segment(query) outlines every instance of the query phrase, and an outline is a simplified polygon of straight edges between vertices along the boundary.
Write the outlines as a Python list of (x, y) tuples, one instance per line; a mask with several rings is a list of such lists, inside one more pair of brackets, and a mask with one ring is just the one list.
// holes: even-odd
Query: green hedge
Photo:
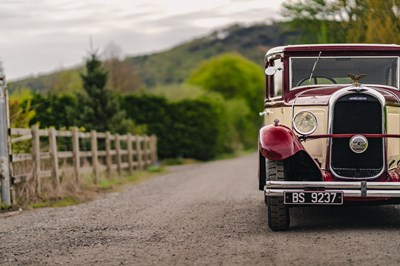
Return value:
[[(252, 147), (257, 137), (250, 111), (244, 99), (235, 99), (227, 100), (217, 93), (211, 93), (196, 99), (188, 99), (175, 102), (170, 102), (161, 96), (141, 95), (126, 95), (120, 97), (121, 107), (126, 113), (127, 118), (132, 119), (136, 125), (145, 125), (148, 134), (155, 134), (158, 138), (158, 151), (160, 158), (175, 158), (180, 157), (204, 160), (210, 160), (221, 154), (234, 152), (241, 149)], [(78, 99), (74, 96), (50, 94), (46, 96), (35, 94), (32, 99), (32, 109), (36, 112), (36, 116), (31, 120), (31, 124), (39, 123), (41, 127), (47, 127), (54, 126), (58, 128), (74, 126), (85, 126), (78, 118), (81, 114), (82, 107)]]
[[(37, 124), (44, 128), (53, 126), (58, 129), (63, 128), (67, 128), (78, 125), (78, 121), (77, 116), (80, 112), (81, 108), (78, 100), (75, 96), (71, 95), (51, 94), (45, 95), (38, 93), (34, 93), (31, 100), (31, 106), (32, 110), (35, 110), (36, 114), (29, 123), (32, 124)], [(28, 101), (22, 102), (22, 106), (26, 106)]]
[(217, 154), (217, 145), (219, 134), (219, 117), (213, 105), (203, 100), (185, 100), (178, 102), (169, 103), (163, 97), (143, 95), (145, 96), (128, 95), (124, 97), (122, 106), (127, 111), (127, 116), (135, 121), (139, 124), (147, 124), (149, 134), (156, 134), (158, 138), (158, 153), (161, 158), (181, 157), (208, 160), (214, 158)]

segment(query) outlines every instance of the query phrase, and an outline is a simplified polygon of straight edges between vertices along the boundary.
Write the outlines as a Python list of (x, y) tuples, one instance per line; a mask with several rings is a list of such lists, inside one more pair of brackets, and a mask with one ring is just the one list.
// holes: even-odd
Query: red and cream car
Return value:
[(265, 125), (259, 132), (259, 189), (265, 191), (265, 199), (268, 209), (268, 225), (273, 230), (286, 230), (290, 224), (289, 208), (298, 205), (341, 205), (345, 203), (380, 203), (385, 204), (400, 203), (400, 104), (399, 69), (400, 45), (354, 44), (338, 44), (336, 45), (298, 45), (277, 47), (268, 51), (265, 58), (266, 88), (264, 117)]

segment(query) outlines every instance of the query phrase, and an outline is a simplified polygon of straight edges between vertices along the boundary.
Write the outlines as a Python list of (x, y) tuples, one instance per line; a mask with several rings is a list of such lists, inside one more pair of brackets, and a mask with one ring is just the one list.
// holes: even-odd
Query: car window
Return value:
[[(295, 57), (291, 58), (291, 88), (293, 88), (312, 84), (351, 84), (352, 80), (348, 76), (348, 74), (358, 75), (361, 74), (366, 74), (366, 77), (360, 82), (366, 84), (375, 84), (391, 86), (398, 88), (398, 57), (325, 57), (321, 56), (319, 61), (317, 57)], [(312, 75), (311, 74), (313, 67), (314, 71)]]

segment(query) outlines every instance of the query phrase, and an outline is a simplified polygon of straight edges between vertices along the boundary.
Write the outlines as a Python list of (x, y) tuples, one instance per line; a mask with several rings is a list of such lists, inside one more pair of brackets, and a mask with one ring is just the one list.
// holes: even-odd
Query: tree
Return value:
[(377, 0), (291, 0), (282, 5), (283, 8), (282, 15), (288, 19), (287, 24), (291, 30), (301, 30), (301, 41), (305, 43), (352, 42), (357, 43), (369, 42), (372, 43), (398, 43), (400, 39), (400, 0), (383, 1)]
[(282, 4), (282, 16), (286, 18), (287, 22), (286, 24), (290, 30), (300, 30), (301, 36), (301, 42), (306, 43), (321, 43), (344, 42), (346, 33), (341, 24), (337, 19), (339, 15), (342, 11), (339, 7), (338, 1), (320, 0), (290, 0)]
[(83, 87), (86, 93), (79, 98), (81, 103), (82, 111), (81, 116), (81, 126), (90, 129), (94, 129), (100, 131), (107, 131), (124, 133), (130, 129), (128, 128), (134, 125), (133, 121), (125, 119), (126, 115), (120, 107), (120, 102), (117, 95), (110, 90), (106, 88), (107, 78), (107, 73), (98, 57), (97, 52), (91, 52), (86, 60), (86, 73), (81, 75), (83, 82)]
[[(241, 145), (246, 148), (253, 147), (261, 121), (258, 112), (262, 108), (264, 99), (263, 95), (264, 81), (263, 72), (261, 67), (247, 59), (237, 54), (227, 53), (210, 59), (203, 62), (190, 76), (188, 82), (201, 87), (207, 91), (212, 93), (207, 96), (206, 94), (207, 101), (214, 102), (214, 106), (220, 108), (220, 112), (224, 118), (220, 120), (221, 131), (226, 131), (230, 133), (226, 135), (220, 134), (224, 138), (216, 143), (222, 144), (221, 150), (226, 151), (239, 150)], [(213, 94), (219, 94), (223, 97), (222, 101), (216, 101), (217, 97)]]
[(52, 80), (51, 90), (52, 92), (66, 94), (75, 94), (79, 92), (82, 92), (83, 88), (82, 79), (81, 79), (79, 71), (75, 70), (65, 70), (61, 69), (59, 72), (55, 73), (55, 77), (53, 81)]
[(133, 65), (122, 58), (122, 52), (120, 48), (113, 43), (109, 43), (103, 52), (104, 66), (108, 73), (108, 79), (107, 86), (113, 90), (125, 94), (130, 92), (139, 90), (141, 88), (142, 84), (140, 80)]
[(400, 0), (389, 1), (371, 0), (367, 0), (368, 9), (369, 11), (367, 14), (365, 23), (367, 28), (365, 36), (365, 41), (371, 43), (400, 43)]
[(368, 6), (366, 0), (336, 0), (336, 4), (337, 15), (340, 19), (342, 27), (345, 31), (345, 41), (348, 42), (360, 43), (365, 42), (365, 23), (366, 17), (368, 13)]
[(253, 110), (258, 110), (262, 106), (264, 81), (262, 68), (256, 64), (238, 54), (228, 53), (210, 59), (203, 62), (190, 76), (188, 80), (189, 84), (197, 85), (209, 91), (217, 92), (223, 95), (226, 99), (243, 98)]

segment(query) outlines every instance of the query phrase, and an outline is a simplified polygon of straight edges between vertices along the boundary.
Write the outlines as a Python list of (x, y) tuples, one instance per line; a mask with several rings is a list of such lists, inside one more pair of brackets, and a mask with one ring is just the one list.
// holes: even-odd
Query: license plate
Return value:
[(302, 204), (323, 205), (343, 205), (343, 192), (333, 191), (328, 192), (322, 191), (301, 191), (297, 192), (284, 192), (284, 204)]

